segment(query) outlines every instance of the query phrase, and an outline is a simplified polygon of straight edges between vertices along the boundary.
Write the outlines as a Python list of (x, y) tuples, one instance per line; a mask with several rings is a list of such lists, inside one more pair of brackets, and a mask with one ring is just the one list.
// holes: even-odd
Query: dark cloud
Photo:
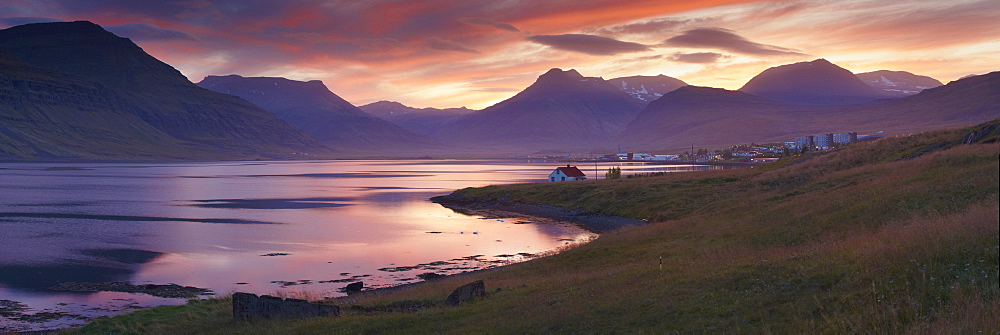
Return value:
[(581, 34), (565, 34), (561, 35), (536, 35), (526, 38), (533, 42), (559, 49), (584, 53), (594, 55), (613, 55), (623, 53), (646, 51), (651, 49), (647, 46), (639, 43), (625, 42), (609, 38), (591, 35)]
[(662, 33), (666, 32), (671, 33), (676, 31), (681, 27), (689, 24), (692, 20), (685, 20), (669, 18), (660, 19), (637, 23), (632, 23), (607, 27), (599, 29), (591, 29), (586, 31), (601, 35), (637, 34), (649, 34)]
[(192, 35), (185, 32), (161, 28), (154, 25), (143, 23), (129, 23), (121, 25), (104, 27), (105, 29), (121, 37), (125, 37), (133, 40), (140, 41), (165, 40), (188, 40), (197, 41), (199, 39)]
[(667, 59), (677, 62), (690, 63), (702, 64), (718, 62), (717, 61), (722, 58), (727, 58), (727, 56), (718, 53), (704, 52), (697, 53), (676, 53), (672, 55)]
[(708, 48), (719, 49), (742, 54), (765, 56), (788, 55), (804, 55), (794, 50), (776, 46), (756, 43), (748, 40), (728, 30), (719, 28), (702, 28), (688, 30), (681, 34), (667, 39), (663, 44), (664, 46), (677, 47)]
[(490, 20), (482, 18), (470, 17), (463, 17), (456, 19), (460, 22), (472, 25), (486, 26), (491, 27), (498, 29), (503, 30), (514, 32), (519, 32), (520, 30), (514, 26), (510, 24), (497, 22)]
[(476, 54), (480, 53), (479, 51), (469, 48), (459, 43), (439, 38), (429, 38), (427, 41), (427, 45), (430, 49), (434, 50), (445, 51), (456, 51)]
[(33, 23), (58, 22), (65, 22), (62, 20), (49, 18), (39, 17), (11, 17), (7, 18), (0, 18), (0, 25), (7, 27), (11, 27), (21, 25)]

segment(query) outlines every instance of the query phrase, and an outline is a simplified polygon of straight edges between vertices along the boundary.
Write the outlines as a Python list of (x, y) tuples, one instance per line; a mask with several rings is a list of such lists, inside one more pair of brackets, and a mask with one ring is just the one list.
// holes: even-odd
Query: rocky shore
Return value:
[(63, 283), (51, 288), (57, 291), (71, 291), (94, 292), (104, 291), (132, 293), (141, 293), (164, 298), (195, 298), (201, 295), (213, 295), (214, 293), (210, 290), (201, 288), (171, 284), (160, 285), (158, 284), (143, 284), (137, 285), (125, 282), (88, 283), (69, 282)]
[(572, 222), (589, 231), (597, 233), (602, 233), (630, 226), (644, 225), (646, 221), (624, 217), (585, 213), (553, 206), (529, 204), (521, 203), (503, 199), (482, 199), (466, 197), (453, 193), (448, 195), (433, 197), (432, 201), (459, 213), (473, 215), (478, 215), (490, 218), (531, 217), (536, 220), (541, 219), (546, 219), (555, 221)]

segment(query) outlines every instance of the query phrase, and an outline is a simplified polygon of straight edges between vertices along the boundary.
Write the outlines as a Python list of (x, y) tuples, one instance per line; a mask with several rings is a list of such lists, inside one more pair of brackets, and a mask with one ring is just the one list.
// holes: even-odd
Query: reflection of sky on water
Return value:
[[(331, 296), (348, 283), (340, 280), (362, 277), (367, 286), (383, 286), (409, 282), (422, 272), (455, 273), (465, 269), (495, 265), (490, 261), (511, 260), (507, 255), (544, 252), (564, 245), (566, 239), (581, 241), (591, 235), (575, 227), (513, 223), (517, 220), (486, 220), (459, 214), (426, 200), (459, 188), (497, 184), (544, 181), (551, 170), (565, 162), (443, 161), (405, 161), (216, 162), (198, 163), (14, 163), (0, 164), (0, 260), (0, 298), (24, 302), (37, 311), (50, 308), (84, 314), (82, 305), (117, 304), (121, 309), (131, 305), (181, 303), (184, 299), (165, 299), (126, 293), (73, 293), (48, 291), (52, 281), (123, 281), (205, 287), (222, 294), (238, 291), (270, 295), (279, 292), (306, 292), (313, 296)], [(623, 174), (692, 169), (688, 166), (673, 167), (638, 164), (600, 163), (596, 166), (578, 165), (587, 175), (602, 177), (609, 166), (622, 166)], [(378, 269), (411, 266), (447, 260), (446, 265), (395, 272)], [(64, 319), (37, 327), (66, 325)], [(139, 261), (128, 260), (134, 255), (152, 255)], [(12, 321), (0, 317), (0, 327)], [(288, 286), (287, 282), (308, 283)]]
[[(462, 187), (544, 180), (554, 163), (534, 164), (492, 161), (326, 161), (322, 162), (210, 163), (80, 163), (50, 164), (22, 163), (0, 164), (0, 230), (0, 269), (0, 291), (3, 299), (25, 302), (36, 312), (47, 309), (94, 316), (87, 308), (108, 303), (107, 314), (136, 305), (181, 303), (184, 299), (166, 299), (134, 294), (61, 292), (48, 291), (53, 281), (129, 281), (133, 283), (175, 284), (210, 288), (221, 294), (238, 291), (266, 294), (301, 291), (316, 296), (332, 296), (348, 282), (326, 282), (361, 276), (367, 286), (383, 286), (409, 282), (421, 272), (456, 273), (458, 268), (491, 266), (498, 255), (543, 252), (563, 245), (562, 239), (584, 240), (589, 234), (574, 227), (544, 226), (479, 219), (458, 214), (426, 200)], [(396, 272), (378, 270), (447, 260), (450, 265)], [(28, 328), (60, 327), (78, 321), (62, 319)], [(130, 261), (128, 255), (151, 251), (141, 262)], [(27, 325), (0, 318), (0, 326), (21, 327)], [(474, 255), (485, 255), (474, 260), (453, 260)], [(309, 284), (283, 287), (287, 281)], [(288, 255), (261, 256), (276, 253)]]

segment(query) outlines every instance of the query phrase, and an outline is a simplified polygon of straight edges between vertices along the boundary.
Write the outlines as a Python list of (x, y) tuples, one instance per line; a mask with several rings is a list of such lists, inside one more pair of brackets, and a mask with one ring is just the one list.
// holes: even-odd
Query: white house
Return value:
[(575, 166), (570, 166), (568, 163), (566, 167), (559, 167), (554, 170), (549, 176), (549, 182), (561, 181), (582, 180), (587, 179), (584, 173)]

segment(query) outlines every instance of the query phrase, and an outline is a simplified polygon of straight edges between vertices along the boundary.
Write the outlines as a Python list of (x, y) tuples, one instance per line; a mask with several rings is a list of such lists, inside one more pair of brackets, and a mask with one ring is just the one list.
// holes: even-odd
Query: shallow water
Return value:
[[(531, 255), (556, 249), (566, 244), (586, 241), (594, 235), (571, 225), (534, 224), (516, 220), (487, 219), (459, 214), (427, 200), (463, 187), (523, 182), (542, 182), (559, 162), (399, 160), (391, 161), (204, 162), (197, 163), (0, 163), (0, 330), (49, 329), (85, 323), (86, 319), (148, 306), (184, 303), (184, 299), (157, 298), (144, 294), (54, 291), (49, 288), (61, 282), (130, 282), (136, 284), (177, 284), (211, 289), (219, 295), (237, 291), (316, 298), (343, 295), (337, 290), (358, 279), (371, 288), (418, 281), (418, 273), (450, 274), (528, 259)], [(627, 165), (624, 172), (683, 171), (705, 167), (662, 167)], [(62, 313), (45, 321), (16, 319), (25, 315), (40, 316), (47, 312)], [(11, 315), (11, 303), (2, 300), (21, 302), (27, 310)], [(595, 168), (603, 174), (608, 165)]]

